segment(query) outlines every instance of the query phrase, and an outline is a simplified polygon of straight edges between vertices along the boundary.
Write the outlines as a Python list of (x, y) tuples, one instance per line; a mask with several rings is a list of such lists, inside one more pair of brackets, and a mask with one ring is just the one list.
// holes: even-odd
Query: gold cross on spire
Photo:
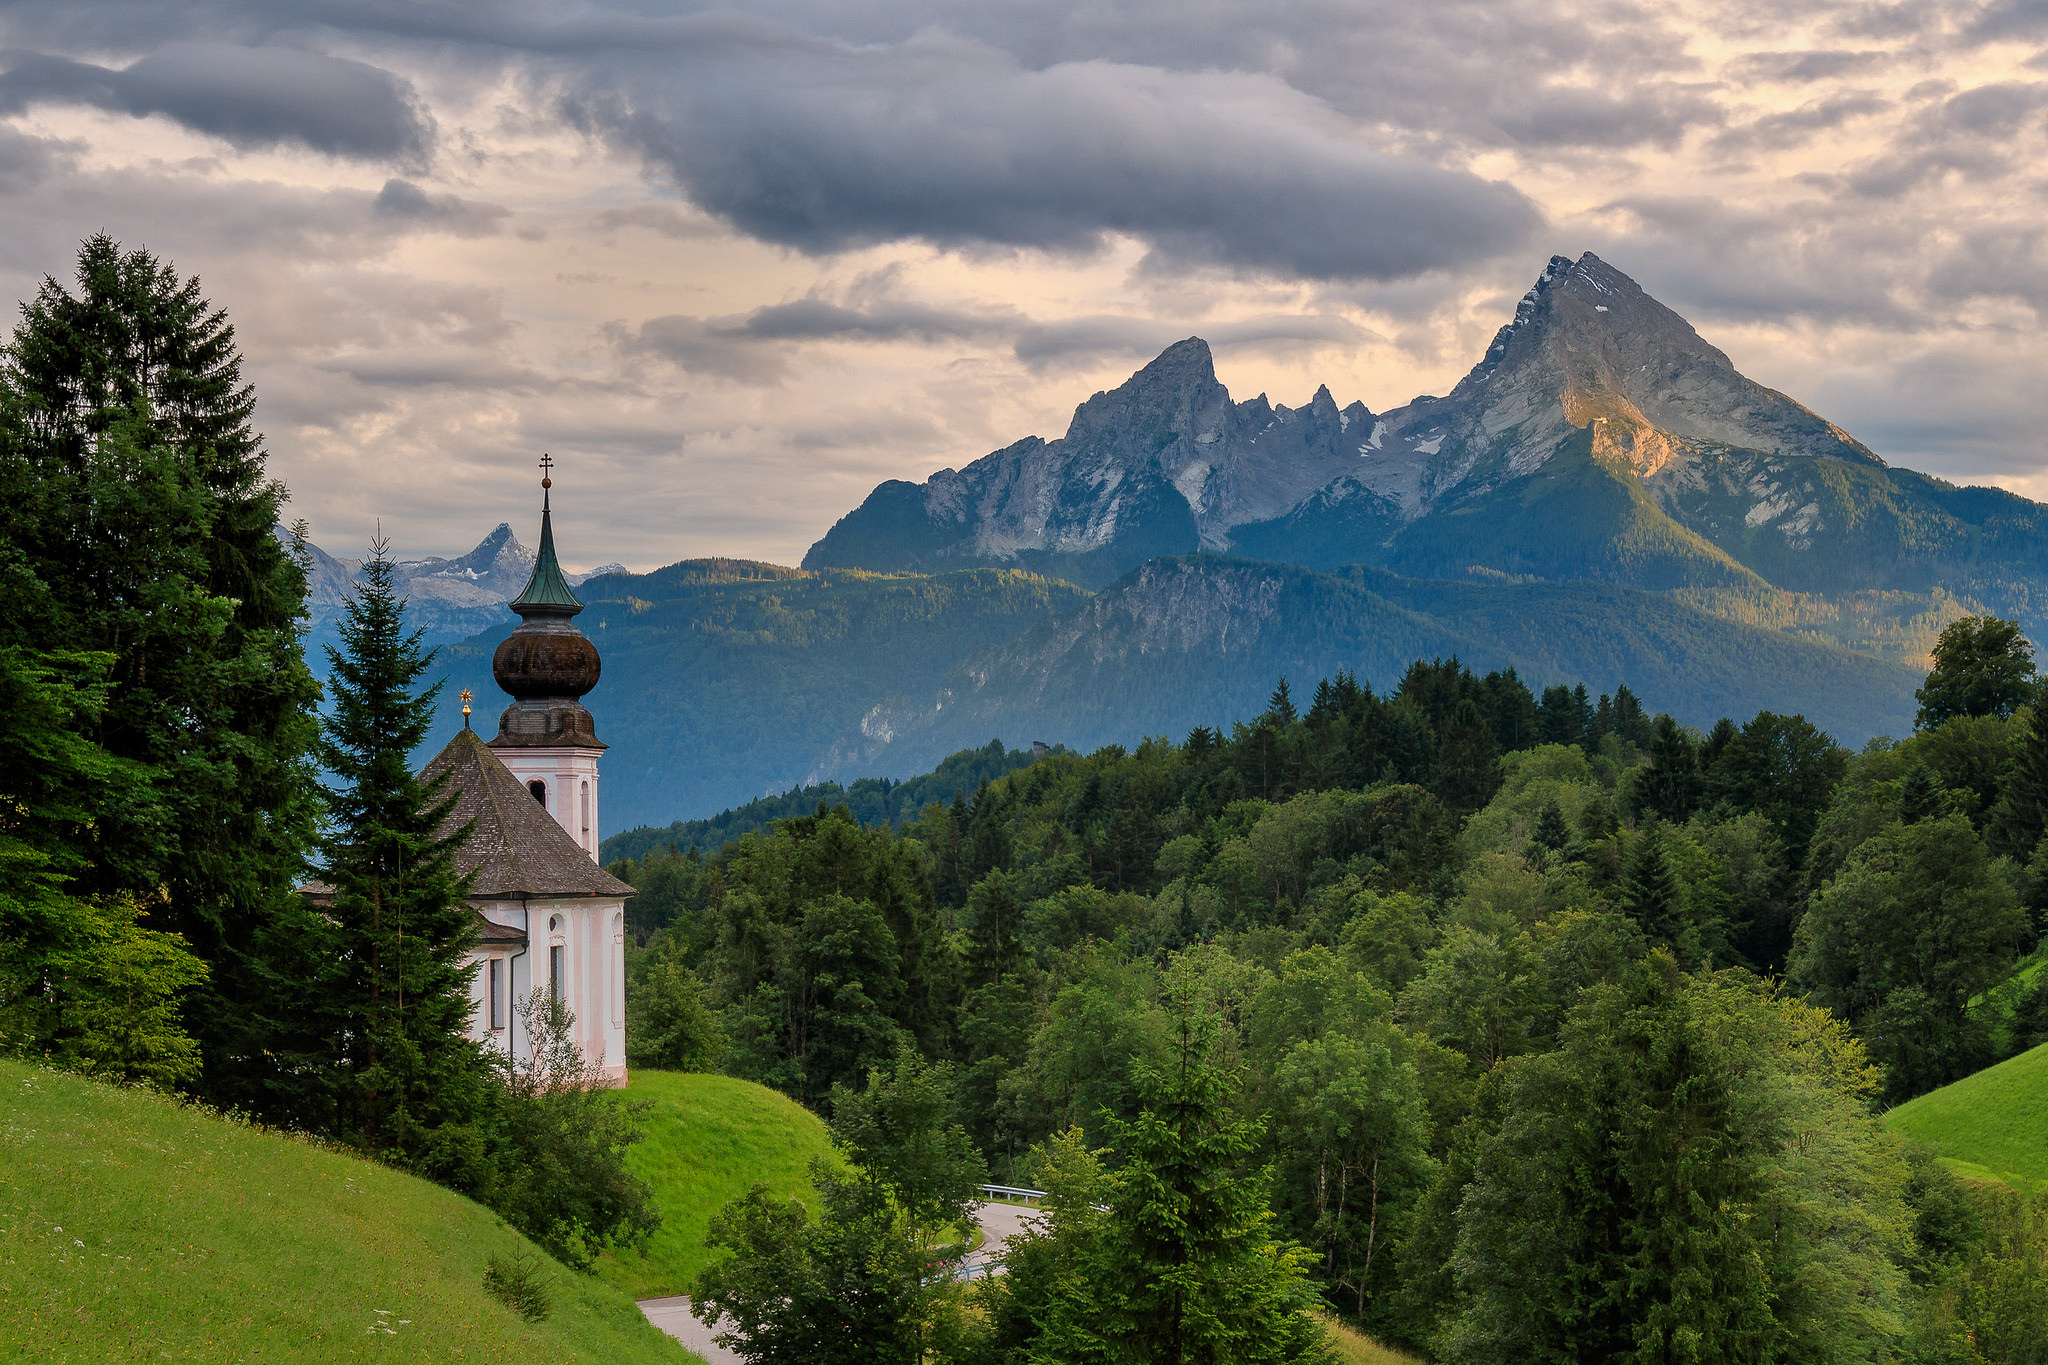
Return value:
[(544, 488), (551, 487), (551, 470), (554, 464), (551, 454), (544, 453), (538, 466), (543, 470), (543, 479), (542, 484)]

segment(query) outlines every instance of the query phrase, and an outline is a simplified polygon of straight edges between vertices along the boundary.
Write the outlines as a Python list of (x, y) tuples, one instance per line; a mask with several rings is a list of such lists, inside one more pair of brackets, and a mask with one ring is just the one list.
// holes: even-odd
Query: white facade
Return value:
[(530, 792), (535, 792), (549, 813), (595, 862), (598, 857), (598, 749), (580, 746), (542, 747), (493, 747), (499, 758)]
[(575, 1039), (587, 1063), (599, 1064), (612, 1085), (625, 1085), (624, 900), (619, 898), (579, 897), (548, 900), (476, 902), (486, 921), (525, 933), (525, 943), (486, 940), (471, 954), (478, 967), (470, 992), (475, 1008), (470, 1036), (521, 1062), (530, 1058), (530, 1045), (519, 1022), (517, 1006), (538, 986), (558, 989), (576, 1018)]

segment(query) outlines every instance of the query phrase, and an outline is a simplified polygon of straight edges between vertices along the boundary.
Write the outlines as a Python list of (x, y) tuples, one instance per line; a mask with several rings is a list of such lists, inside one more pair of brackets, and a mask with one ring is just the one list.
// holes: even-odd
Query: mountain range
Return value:
[[(408, 621), (432, 645), (463, 639), (492, 628), (506, 619), (505, 605), (524, 588), (537, 554), (517, 539), (508, 523), (501, 523), (466, 554), (455, 558), (431, 557), (396, 562), (393, 580), (408, 601)], [(330, 642), (347, 597), (361, 578), (364, 559), (338, 557), (306, 541), (310, 633), (318, 642)], [(624, 572), (623, 565), (611, 564), (586, 573), (565, 574), (573, 586), (607, 573)], [(279, 527), (280, 538), (290, 542), (289, 533)]]
[[(887, 481), (812, 546), (800, 569), (714, 559), (587, 580), (583, 623), (604, 650), (604, 680), (589, 700), (608, 743), (605, 832), (692, 817), (807, 784), (923, 772), (957, 750), (1040, 740), (1081, 749), (1255, 715), (1280, 675), (1304, 685), (1343, 668), (1384, 687), (1414, 658), (1456, 655), (1475, 668), (1515, 667), (1530, 685), (1626, 683), (1650, 704), (1697, 726), (1763, 709), (1803, 712), (1848, 744), (1909, 730), (1927, 649), (1947, 620), (1987, 610), (2048, 627), (2048, 508), (1996, 489), (1964, 488), (1887, 464), (1853, 436), (1784, 395), (1749, 380), (1685, 321), (1604, 261), (1554, 257), (1475, 367), (1452, 391), (1379, 414), (1320, 390), (1301, 408), (1231, 399), (1199, 337), (1174, 344), (1122, 386), (1083, 401), (1060, 439), (1029, 438), (920, 483)], [(444, 648), (441, 675), (490, 698), (489, 654), (512, 624), (500, 605), (522, 583), (530, 555), (503, 526), (469, 555), (405, 568), (418, 622), (448, 632), (495, 617), (490, 629)], [(315, 589), (332, 608), (356, 567), (321, 559)]]
[(1885, 463), (1842, 428), (1737, 372), (1727, 357), (1620, 271), (1591, 255), (1553, 258), (1476, 366), (1446, 397), (1424, 396), (1384, 414), (1337, 404), (1324, 387), (1301, 409), (1230, 399), (1200, 338), (1176, 343), (1119, 388), (1082, 402), (1062, 439), (1030, 438), (920, 484), (886, 481), (811, 548), (804, 566), (926, 571), (973, 565), (1017, 565), (1099, 588), (1158, 555), (1210, 552), (1317, 568), (1370, 564), (1412, 577), (1505, 581), (1599, 581), (1671, 593), (1728, 618), (1793, 629), (1898, 658), (1924, 654), (1929, 620), (1977, 607), (2017, 617), (2032, 631), (2048, 623), (2048, 509), (2002, 490), (1960, 487)]

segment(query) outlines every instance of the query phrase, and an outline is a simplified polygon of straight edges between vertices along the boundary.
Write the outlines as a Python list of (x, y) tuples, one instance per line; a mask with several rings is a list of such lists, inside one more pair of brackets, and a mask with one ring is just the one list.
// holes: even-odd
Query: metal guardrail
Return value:
[(985, 1194), (1008, 1201), (1021, 1201), (1027, 1204), (1047, 1198), (1047, 1192), (1033, 1189), (986, 1184), (977, 1187)]

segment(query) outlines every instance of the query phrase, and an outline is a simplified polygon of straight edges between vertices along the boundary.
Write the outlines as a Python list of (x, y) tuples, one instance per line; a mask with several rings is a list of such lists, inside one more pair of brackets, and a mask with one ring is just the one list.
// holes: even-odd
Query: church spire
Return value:
[(552, 456), (544, 454), (539, 466), (543, 471), (543, 516), (538, 554), (532, 575), (519, 596), (507, 605), (524, 619), (536, 617), (571, 618), (582, 611), (584, 605), (574, 594), (562, 573), (557, 560), (552, 531), (550, 499)]

